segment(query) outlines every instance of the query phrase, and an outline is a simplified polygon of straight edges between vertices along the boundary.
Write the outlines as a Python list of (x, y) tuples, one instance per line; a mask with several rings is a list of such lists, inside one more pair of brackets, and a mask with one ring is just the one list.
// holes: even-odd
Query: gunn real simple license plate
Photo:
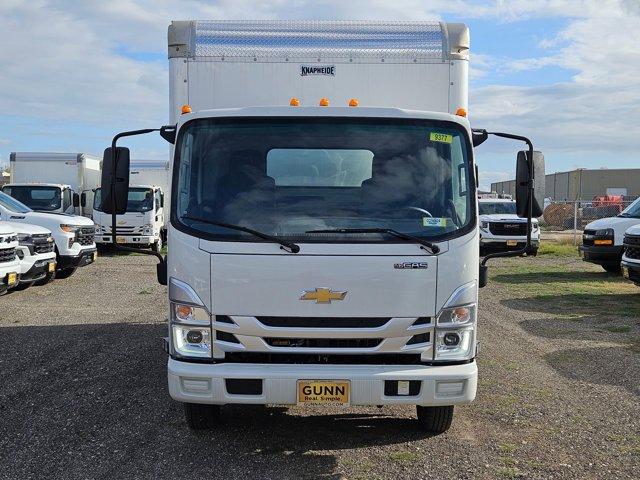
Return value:
[(507, 243), (506, 241), (507, 246), (516, 246), (518, 242), (516, 241), (518, 240), (507, 240)]
[(299, 380), (297, 383), (297, 404), (324, 405), (349, 405), (350, 399), (350, 382), (346, 380)]

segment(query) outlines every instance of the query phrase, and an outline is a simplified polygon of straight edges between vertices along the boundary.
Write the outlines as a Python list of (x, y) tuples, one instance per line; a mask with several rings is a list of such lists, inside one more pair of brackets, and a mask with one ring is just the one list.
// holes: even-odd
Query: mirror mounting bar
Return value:
[(483, 259), (480, 265), (479, 278), (479, 288), (486, 286), (488, 279), (488, 268), (486, 264), (488, 260), (501, 257), (515, 257), (528, 253), (531, 247), (531, 233), (533, 210), (533, 200), (535, 185), (533, 157), (534, 153), (533, 143), (527, 137), (500, 132), (489, 132), (484, 129), (472, 129), (472, 133), (477, 136), (478, 142), (474, 141), (474, 146), (481, 144), (491, 135), (504, 138), (522, 141), (528, 145), (528, 151), (529, 181), (527, 186), (528, 198), (529, 198), (527, 216), (527, 237), (525, 246), (518, 250), (502, 252), (496, 252), (486, 255)]
[[(116, 178), (114, 174), (111, 180), (111, 192), (112, 214), (111, 239), (113, 247), (117, 250), (126, 251), (156, 256), (159, 260), (160, 264), (164, 264), (166, 260), (160, 253), (136, 248), (122, 246), (117, 243), (116, 234), (117, 217), (116, 208), (116, 197), (115, 193), (116, 185)], [(116, 171), (118, 161), (117, 148), (117, 142), (120, 138), (145, 134), (162, 130), (160, 129), (143, 129), (139, 130), (129, 131), (119, 133), (113, 137), (112, 144), (112, 150), (114, 157), (114, 171)]]

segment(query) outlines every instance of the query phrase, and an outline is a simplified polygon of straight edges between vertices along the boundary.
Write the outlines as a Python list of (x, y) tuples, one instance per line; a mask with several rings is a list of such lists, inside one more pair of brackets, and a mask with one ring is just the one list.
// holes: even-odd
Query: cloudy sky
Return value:
[[(220, 0), (200, 1), (128, 0), (90, 1), (2, 0), (0, 7), (0, 31), (3, 39), (0, 60), (0, 164), (7, 162), (10, 151), (67, 151), (100, 153), (117, 130), (154, 127), (168, 122), (168, 80), (166, 50), (166, 29), (171, 19), (436, 19), (467, 23), (471, 31), (471, 67), (470, 116), (473, 126), (529, 135), (546, 156), (548, 173), (580, 167), (593, 168), (640, 167), (640, 0)], [(482, 185), (514, 175), (514, 144), (492, 140), (477, 150)], [(166, 142), (148, 137), (131, 143), (134, 158), (167, 158)]]

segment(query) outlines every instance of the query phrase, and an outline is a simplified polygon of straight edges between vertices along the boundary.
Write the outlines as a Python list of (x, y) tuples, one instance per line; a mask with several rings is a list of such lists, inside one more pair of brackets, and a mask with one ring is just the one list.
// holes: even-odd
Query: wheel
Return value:
[(527, 253), (527, 256), (533, 256), (533, 257), (537, 256), (538, 250), (538, 249), (536, 246), (535, 248), (531, 248)]
[(418, 424), (421, 430), (437, 435), (445, 432), (450, 428), (453, 418), (454, 406), (443, 406), (427, 407), (417, 405), (417, 418)]
[(42, 286), (47, 284), (54, 280), (56, 276), (56, 272), (55, 271), (53, 272), (48, 272), (46, 276), (42, 279), (35, 282), (36, 287), (37, 286)]
[(67, 268), (61, 269), (57, 271), (56, 276), (59, 279), (64, 279), (69, 277), (74, 274), (77, 269), (77, 267), (71, 267)]
[(155, 253), (160, 253), (163, 247), (162, 238), (160, 237), (157, 241), (152, 244), (151, 247), (152, 251), (157, 252)]
[(607, 272), (613, 274), (620, 274), (621, 272), (621, 268), (620, 264), (608, 264), (606, 265), (602, 265), (603, 269)]
[(99, 253), (105, 253), (107, 250), (108, 252), (108, 245), (106, 244), (100, 243), (96, 243), (96, 248)]
[(35, 282), (28, 282), (24, 283), (21, 283), (14, 287), (13, 290), (18, 291), (20, 291), (25, 290), (33, 285), (34, 285)]
[(198, 404), (184, 403), (184, 411), (186, 423), (191, 430), (201, 430), (210, 429), (214, 427), (220, 414), (220, 406), (218, 405)]

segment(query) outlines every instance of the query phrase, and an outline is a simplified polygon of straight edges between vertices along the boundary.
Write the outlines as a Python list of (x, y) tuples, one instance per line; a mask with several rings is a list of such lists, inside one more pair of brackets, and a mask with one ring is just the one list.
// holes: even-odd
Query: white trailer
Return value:
[(100, 185), (101, 166), (99, 157), (84, 153), (22, 152), (13, 152), (10, 156), (10, 170), (11, 178), (10, 183), (3, 186), (2, 191), (10, 195), (34, 210), (51, 213), (71, 213), (91, 217), (93, 201), (93, 191)]
[[(171, 397), (184, 403), (187, 424), (194, 429), (211, 427), (223, 404), (416, 405), (420, 427), (438, 434), (450, 428), (454, 405), (472, 402), (476, 395), (477, 317), (478, 288), (486, 283), (486, 265), (480, 265), (476, 170), (473, 149), (488, 137), (487, 131), (472, 131), (467, 117), (469, 31), (464, 25), (430, 22), (242, 21), (183, 21), (171, 23), (168, 34), (171, 123), (159, 133), (172, 144), (172, 206), (168, 232), (169, 254), (158, 266), (158, 281), (169, 286), (168, 381)], [(518, 153), (518, 183), (517, 210), (531, 230), (531, 217), (540, 214), (541, 195), (531, 178), (544, 175), (541, 157), (525, 137), (495, 133), (527, 143), (529, 151)], [(122, 147), (105, 153), (103, 186), (113, 193), (108, 209), (116, 213), (128, 194), (121, 186), (129, 150)], [(151, 132), (147, 129), (119, 134), (118, 138)], [(520, 250), (486, 256), (515, 256), (525, 252)]]
[[(166, 237), (166, 227), (169, 212), (168, 197), (164, 194), (168, 191), (169, 179), (168, 161), (159, 161), (139, 160), (130, 164), (130, 179), (127, 212), (117, 216), (116, 227), (116, 239), (118, 243), (152, 248), (155, 252), (160, 252)], [(96, 226), (96, 242), (98, 246), (112, 243), (112, 219), (111, 215), (103, 213), (101, 209), (102, 196), (101, 189), (97, 189), (94, 196), (93, 219)]]

